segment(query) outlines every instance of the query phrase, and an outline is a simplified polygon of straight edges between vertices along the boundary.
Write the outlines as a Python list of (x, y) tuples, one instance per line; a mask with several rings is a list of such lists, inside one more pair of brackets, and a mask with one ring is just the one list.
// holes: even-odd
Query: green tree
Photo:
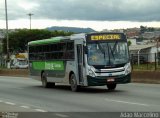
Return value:
[(131, 41), (128, 41), (128, 46), (130, 46), (132, 44)]
[[(69, 32), (59, 31), (53, 31), (43, 30), (35, 29), (31, 30), (25, 29), (19, 29), (13, 32), (9, 33), (9, 46), (10, 52), (25, 52), (23, 51), (27, 50), (27, 46), (28, 42), (32, 41), (37, 40), (45, 39), (57, 36), (68, 36), (74, 33)], [(6, 52), (6, 41), (4, 38), (3, 43), (4, 44), (3, 47), (5, 54)]]
[(142, 34), (147, 31), (147, 27), (145, 26), (140, 26), (140, 30), (141, 34)]
[(150, 32), (154, 32), (155, 30), (155, 28), (151, 27), (149, 27), (148, 30)]

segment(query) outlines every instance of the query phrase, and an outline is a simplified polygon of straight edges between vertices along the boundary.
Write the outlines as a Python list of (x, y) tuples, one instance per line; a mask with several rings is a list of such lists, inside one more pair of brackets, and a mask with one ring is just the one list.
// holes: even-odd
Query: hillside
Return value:
[(46, 28), (47, 29), (50, 31), (55, 31), (53, 30), (62, 31), (68, 32), (66, 31), (77, 33), (83, 33), (96, 32), (96, 31), (90, 28), (85, 28), (71, 27), (60, 27), (55, 26)]

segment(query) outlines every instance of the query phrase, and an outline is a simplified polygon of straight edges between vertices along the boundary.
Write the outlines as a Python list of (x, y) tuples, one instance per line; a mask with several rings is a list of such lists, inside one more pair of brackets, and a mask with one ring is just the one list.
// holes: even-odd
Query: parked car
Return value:
[(26, 58), (14, 58), (16, 59), (12, 59), (10, 63), (10, 68), (13, 69), (24, 69), (28, 68), (28, 62)]

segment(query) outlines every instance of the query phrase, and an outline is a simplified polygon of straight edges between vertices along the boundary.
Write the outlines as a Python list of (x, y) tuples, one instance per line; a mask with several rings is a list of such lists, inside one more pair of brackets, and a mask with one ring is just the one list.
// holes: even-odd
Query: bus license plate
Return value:
[(107, 82), (114, 82), (116, 80), (113, 78), (109, 78), (108, 77)]

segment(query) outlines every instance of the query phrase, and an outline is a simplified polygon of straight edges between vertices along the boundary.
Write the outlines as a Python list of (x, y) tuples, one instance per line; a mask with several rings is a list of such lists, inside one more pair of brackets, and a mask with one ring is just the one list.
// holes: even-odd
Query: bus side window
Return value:
[(66, 55), (66, 59), (74, 59), (74, 43), (72, 42), (68, 42), (67, 45)]

